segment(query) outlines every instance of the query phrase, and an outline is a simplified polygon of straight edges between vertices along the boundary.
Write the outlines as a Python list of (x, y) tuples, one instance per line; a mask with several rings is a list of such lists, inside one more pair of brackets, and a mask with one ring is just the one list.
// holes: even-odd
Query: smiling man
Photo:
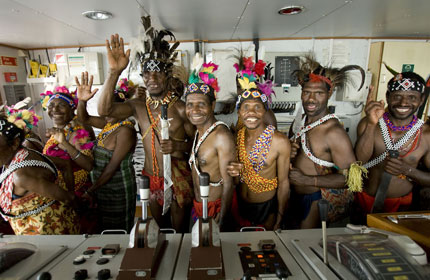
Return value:
[[(293, 189), (291, 203), (292, 213), (296, 214), (301, 228), (317, 228), (320, 222), (317, 202), (324, 197), (329, 203), (328, 218), (330, 222), (338, 221), (348, 216), (348, 211), (354, 195), (349, 191), (356, 191), (357, 186), (347, 186), (347, 177), (351, 170), (361, 171), (356, 168), (354, 151), (350, 140), (344, 128), (335, 115), (328, 112), (327, 104), (335, 88), (341, 88), (346, 84), (347, 70), (360, 70), (364, 78), (364, 71), (358, 66), (352, 65), (339, 69), (322, 67), (319, 63), (310, 58), (306, 58), (302, 63), (300, 70), (295, 73), (302, 88), (301, 99), (305, 113), (299, 126), (293, 124), (293, 128), (298, 127), (297, 132), (292, 129), (291, 135), (294, 140), (291, 155), (293, 167), (290, 171), (289, 179)], [(360, 173), (357, 179), (361, 179)]]
[(290, 142), (286, 136), (275, 130), (274, 126), (264, 124), (264, 117), (268, 109), (268, 97), (261, 89), (263, 84), (257, 83), (257, 75), (253, 70), (252, 61), (246, 71), (242, 71), (238, 78), (243, 90), (237, 101), (238, 114), (243, 121), (244, 127), (238, 131), (236, 144), (240, 162), (233, 162), (228, 167), (229, 175), (234, 176), (240, 176), (240, 183), (233, 199), (232, 208), (233, 215), (240, 227), (253, 226), (262, 226), (269, 230), (280, 228), (289, 195), (290, 187), (288, 177), (290, 158)]
[[(199, 185), (199, 173), (204, 172), (209, 174), (211, 178), (208, 202), (208, 215), (213, 217), (219, 224), (221, 230), (225, 230), (228, 210), (230, 209), (233, 192), (233, 181), (227, 172), (227, 165), (235, 159), (236, 154), (233, 136), (225, 123), (216, 120), (214, 116), (216, 93), (219, 89), (217, 85), (217, 80), (212, 73), (217, 70), (218, 66), (212, 63), (203, 63), (202, 70), (194, 69), (189, 79), (189, 84), (186, 89), (185, 95), (186, 99), (186, 114), (191, 123), (196, 126), (197, 129), (191, 152), (189, 163), (192, 170), (194, 185), (195, 198), (192, 212), (192, 216), (194, 223), (202, 214), (202, 204)], [(208, 77), (202, 81), (199, 76)], [(199, 59), (199, 54), (195, 57)]]
[[(392, 175), (385, 196), (383, 212), (395, 212), (401, 210), (407, 210), (412, 202), (412, 189), (414, 183), (423, 186), (430, 186), (430, 173), (418, 170), (417, 166), (421, 161), (428, 170), (430, 166), (430, 133), (429, 126), (415, 116), (416, 111), (424, 101), (425, 80), (417, 74), (412, 72), (399, 73), (389, 81), (386, 96), (388, 112), (385, 111), (384, 101), (373, 101), (371, 92), (369, 95), (365, 109), (366, 115), (360, 122), (357, 129), (358, 140), (355, 148), (357, 157), (361, 161), (366, 162), (365, 167), (369, 168), (369, 176), (363, 192), (356, 195), (356, 200), (359, 205), (363, 215), (371, 212), (384, 172)], [(398, 151), (398, 158), (392, 157), (386, 152), (390, 150)]]
[[(102, 116), (107, 116), (119, 119), (124, 119), (133, 115), (137, 120), (142, 132), (142, 138), (145, 155), (144, 174), (150, 176), (150, 188), (151, 192), (150, 203), (151, 213), (161, 228), (172, 227), (179, 232), (183, 232), (188, 228), (187, 223), (193, 195), (191, 172), (186, 161), (184, 153), (189, 151), (191, 145), (185, 141), (193, 136), (195, 129), (185, 115), (185, 105), (174, 92), (169, 91), (168, 79), (171, 75), (172, 66), (176, 56), (174, 51), (179, 43), (172, 46), (163, 38), (167, 35), (174, 36), (169, 31), (163, 30), (159, 31), (152, 29), (149, 17), (141, 17), (145, 30), (151, 33), (143, 43), (144, 52), (139, 49), (132, 52), (136, 54), (136, 61), (140, 65), (147, 93), (141, 95), (142, 97), (128, 100), (122, 103), (113, 103), (115, 86), (121, 74), (129, 63), (130, 49), (125, 53), (123, 39), (116, 34), (111, 36), (111, 41), (106, 40), (107, 54), (109, 65), (109, 73), (104, 85), (98, 106), (98, 113)], [(164, 200), (163, 154), (171, 154), (171, 178), (174, 184), (168, 191), (173, 190), (172, 199), (169, 212), (162, 216)], [(170, 140), (161, 139), (161, 104), (168, 105), (169, 131)]]

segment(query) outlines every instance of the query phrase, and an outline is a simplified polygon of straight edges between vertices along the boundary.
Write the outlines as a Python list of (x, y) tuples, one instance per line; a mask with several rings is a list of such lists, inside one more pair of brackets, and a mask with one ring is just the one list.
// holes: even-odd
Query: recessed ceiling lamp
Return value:
[(305, 7), (304, 6), (290, 5), (292, 6), (287, 6), (282, 8), (278, 10), (278, 13), (282, 15), (294, 15), (302, 13), (305, 9)]
[(102, 11), (85, 11), (87, 12), (83, 12), (82, 15), (90, 19), (97, 20), (105, 20), (111, 18), (112, 18), (112, 14), (110, 12)]

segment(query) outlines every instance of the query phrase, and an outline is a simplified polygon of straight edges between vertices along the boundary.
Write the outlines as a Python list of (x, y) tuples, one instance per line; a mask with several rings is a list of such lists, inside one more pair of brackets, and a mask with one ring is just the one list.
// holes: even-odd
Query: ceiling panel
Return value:
[[(220, 40), (260, 38), (317, 37), (430, 37), (430, 18), (427, 14), (430, 9), (430, 1), (426, 0), (297, 0), (167, 0), (77, 0), (73, 1), (59, 0), (0, 0), (0, 43), (25, 48), (35, 48), (103, 44), (105, 39), (114, 33), (118, 33), (127, 41), (138, 35), (141, 15), (151, 13), (154, 27), (170, 29), (174, 32), (178, 40)], [(81, 13), (87, 10), (101, 10), (110, 11), (114, 16), (111, 20), (95, 21), (83, 17)], [(283, 16), (277, 14), (278, 9), (289, 4), (305, 5), (306, 9), (301, 15)]]

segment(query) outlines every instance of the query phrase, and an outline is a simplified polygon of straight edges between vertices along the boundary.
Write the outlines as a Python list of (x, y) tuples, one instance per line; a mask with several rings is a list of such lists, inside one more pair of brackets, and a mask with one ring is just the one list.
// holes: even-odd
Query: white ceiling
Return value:
[[(214, 41), (219, 40), (233, 40), (257, 38), (322, 37), (369, 37), (373, 38), (390, 37), (409, 37), (430, 38), (430, 0), (424, 0), (291, 0), (66, 0), (0, 0), (0, 44), (8, 45), (26, 49), (101, 44), (113, 33), (118, 33), (128, 42), (131, 37), (137, 36), (140, 24), (140, 15), (152, 14), (153, 24), (158, 28), (165, 28), (174, 32), (178, 40), (190, 40), (197, 39)], [(104, 10), (112, 13), (114, 18), (103, 21), (94, 21), (83, 17), (81, 13), (88, 10)], [(305, 12), (299, 15), (282, 16), (277, 13), (277, 9), (293, 4), (306, 6)]]

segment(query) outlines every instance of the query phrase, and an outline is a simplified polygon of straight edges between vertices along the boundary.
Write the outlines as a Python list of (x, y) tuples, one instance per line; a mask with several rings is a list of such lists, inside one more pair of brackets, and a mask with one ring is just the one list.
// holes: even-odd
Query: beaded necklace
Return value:
[(161, 104), (168, 104), (173, 101), (179, 98), (173, 93), (171, 92), (167, 92), (169, 93), (161, 100), (157, 99), (153, 99), (150, 95), (147, 95), (146, 99), (146, 103), (147, 105), (151, 105), (154, 104), (154, 109), (155, 109)]
[(390, 134), (389, 130), (386, 123), (383, 118), (380, 118), (378, 122), (384, 142), (386, 149), (384, 152), (372, 160), (362, 166), (367, 169), (371, 168), (379, 164), (384, 161), (388, 154), (387, 150), (398, 150), (410, 140), (422, 126), (425, 123), (420, 119), (413, 125), (411, 129), (406, 132), (396, 143), (393, 143)]
[[(188, 161), (191, 169), (193, 168), (193, 164), (198, 176), (199, 174), (200, 176), (200, 172), (197, 166), (196, 160), (196, 156), (201, 145), (206, 139), (209, 135), (217, 126), (222, 125), (227, 126), (225, 127), (229, 128), (228, 125), (221, 121), (217, 121), (210, 126), (199, 139), (196, 145), (196, 141), (198, 137), (198, 130), (196, 130), (195, 137), (194, 139), (190, 157)], [(220, 186), (222, 183), (222, 178), (219, 182), (215, 183), (210, 183), (211, 186), (216, 187)]]
[(418, 119), (414, 114), (412, 120), (408, 125), (404, 126), (396, 126), (390, 121), (388, 112), (385, 112), (383, 115), (383, 119), (386, 124), (391, 131), (407, 131), (409, 130), (417, 123)]
[(106, 124), (102, 131), (98, 134), (97, 139), (97, 145), (104, 148), (104, 140), (112, 133), (121, 126), (128, 126), (133, 127), (133, 124), (129, 121), (123, 121), (113, 124), (113, 125), (109, 122)]
[(142, 141), (150, 129), (151, 131), (151, 147), (152, 165), (153, 175), (155, 175), (153, 179), (157, 185), (160, 181), (165, 179), (159, 177), (159, 167), (156, 155), (155, 144), (156, 131), (159, 128), (157, 127), (161, 117), (161, 113), (158, 114), (157, 119), (155, 119), (152, 113), (150, 106), (152, 104), (154, 104), (154, 110), (161, 104), (168, 104), (169, 107), (173, 105), (176, 101), (179, 98), (171, 92), (167, 92), (169, 93), (161, 100), (154, 100), (149, 96), (147, 96), (146, 101), (146, 106), (147, 110), (150, 120), (150, 125), (148, 129), (144, 134), (142, 139)]
[(335, 115), (333, 114), (329, 114), (312, 123), (305, 126), (306, 118), (306, 114), (302, 120), (302, 125), (301, 123), (300, 131), (296, 133), (296, 138), (302, 137), (301, 138), (301, 144), (304, 154), (313, 162), (318, 165), (327, 167), (331, 168), (336, 166), (333, 162), (329, 162), (324, 160), (322, 160), (314, 156), (306, 144), (306, 132), (327, 121), (334, 118), (338, 119), (339, 118)]
[(270, 179), (265, 178), (261, 176), (256, 172), (255, 172), (254, 168), (249, 159), (248, 154), (246, 151), (245, 142), (245, 127), (238, 131), (237, 140), (237, 144), (239, 159), (240, 162), (244, 164), (244, 168), (240, 172), (240, 181), (246, 183), (249, 189), (255, 193), (260, 193), (264, 192), (271, 191), (277, 188), (278, 184), (277, 177)]
[(256, 141), (248, 155), (248, 158), (252, 165), (254, 170), (258, 173), (262, 168), (266, 160), (266, 158), (270, 148), (273, 136), (275, 129), (275, 127), (271, 125), (268, 125)]

